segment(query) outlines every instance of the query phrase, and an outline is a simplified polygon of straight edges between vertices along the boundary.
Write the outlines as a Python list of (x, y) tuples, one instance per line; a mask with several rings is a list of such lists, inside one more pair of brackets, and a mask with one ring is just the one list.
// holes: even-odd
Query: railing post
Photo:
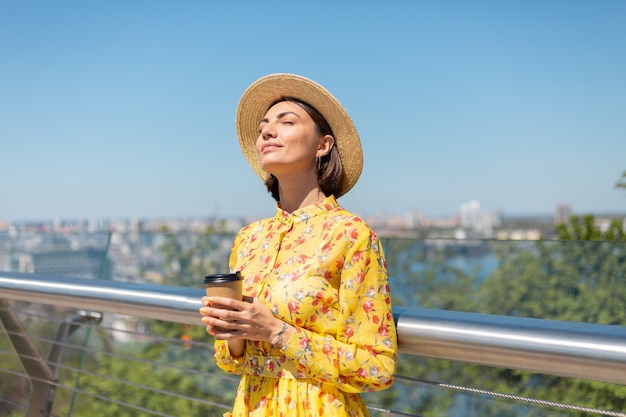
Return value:
[(65, 343), (71, 334), (80, 327), (80, 323), (91, 321), (97, 323), (103, 318), (101, 313), (82, 311), (68, 319), (59, 326), (54, 344), (48, 356), (48, 361), (44, 360), (8, 303), (6, 299), (0, 299), (0, 320), (4, 326), (12, 344), (31, 383), (31, 395), (26, 412), (24, 417), (47, 417), (51, 414), (58, 378), (59, 368)]
[(31, 383), (31, 396), (25, 416), (26, 417), (39, 417), (49, 415), (49, 410), (51, 395), (56, 379), (52, 371), (45, 360), (41, 356), (27, 334), (20, 321), (12, 310), (7, 300), (0, 298), (0, 319), (5, 328), (10, 340)]

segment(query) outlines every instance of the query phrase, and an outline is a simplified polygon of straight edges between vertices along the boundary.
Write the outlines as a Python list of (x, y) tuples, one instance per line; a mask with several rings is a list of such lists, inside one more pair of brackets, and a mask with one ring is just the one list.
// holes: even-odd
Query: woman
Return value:
[(203, 297), (200, 312), (208, 333), (215, 337), (214, 354), (216, 363), (227, 372), (242, 374), (233, 410), (224, 416), (367, 416), (369, 411), (358, 393), (386, 389), (392, 384), (397, 360), (396, 330), (393, 319), (385, 260), (377, 235), (361, 220), (339, 206), (336, 200), (354, 186), (362, 170), (362, 154), (358, 133), (345, 109), (327, 90), (309, 79), (291, 74), (274, 74), (259, 79), (244, 92), (238, 107), (236, 124), (241, 148), (251, 167), (263, 180), (278, 204), (275, 217), (253, 222), (239, 232), (233, 245), (229, 268), (242, 273), (245, 302), (218, 297)]

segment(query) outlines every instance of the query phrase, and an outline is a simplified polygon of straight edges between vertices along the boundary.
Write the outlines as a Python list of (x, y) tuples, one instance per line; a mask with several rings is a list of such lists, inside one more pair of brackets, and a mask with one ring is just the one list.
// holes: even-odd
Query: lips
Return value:
[(275, 143), (269, 142), (262, 145), (261, 151), (264, 152), (271, 151), (280, 148), (281, 146)]

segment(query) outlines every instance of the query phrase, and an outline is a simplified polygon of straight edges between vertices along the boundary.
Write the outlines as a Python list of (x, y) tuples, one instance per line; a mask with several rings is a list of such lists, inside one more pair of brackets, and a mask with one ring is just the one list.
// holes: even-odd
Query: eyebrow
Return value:
[[(290, 111), (280, 112), (276, 117), (278, 119), (280, 119), (284, 117), (289, 114), (292, 114), (299, 118), (301, 118), (297, 113)], [(259, 123), (260, 124), (264, 122), (269, 122), (269, 120), (268, 118), (264, 118), (260, 120)]]

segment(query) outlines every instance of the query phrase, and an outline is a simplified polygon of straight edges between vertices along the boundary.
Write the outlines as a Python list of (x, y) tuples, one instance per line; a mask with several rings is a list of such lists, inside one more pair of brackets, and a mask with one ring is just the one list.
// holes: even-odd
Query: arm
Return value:
[(376, 391), (388, 388), (392, 383), (397, 361), (397, 350), (396, 331), (391, 306), (386, 265), (378, 237), (365, 224), (359, 223), (361, 226), (355, 229), (347, 229), (343, 232), (346, 243), (339, 293), (340, 305), (337, 320), (336, 335), (326, 335), (317, 333), (298, 327), (282, 349), (283, 353), (291, 359), (300, 373), (310, 378), (337, 385), (342, 391), (351, 392)]

